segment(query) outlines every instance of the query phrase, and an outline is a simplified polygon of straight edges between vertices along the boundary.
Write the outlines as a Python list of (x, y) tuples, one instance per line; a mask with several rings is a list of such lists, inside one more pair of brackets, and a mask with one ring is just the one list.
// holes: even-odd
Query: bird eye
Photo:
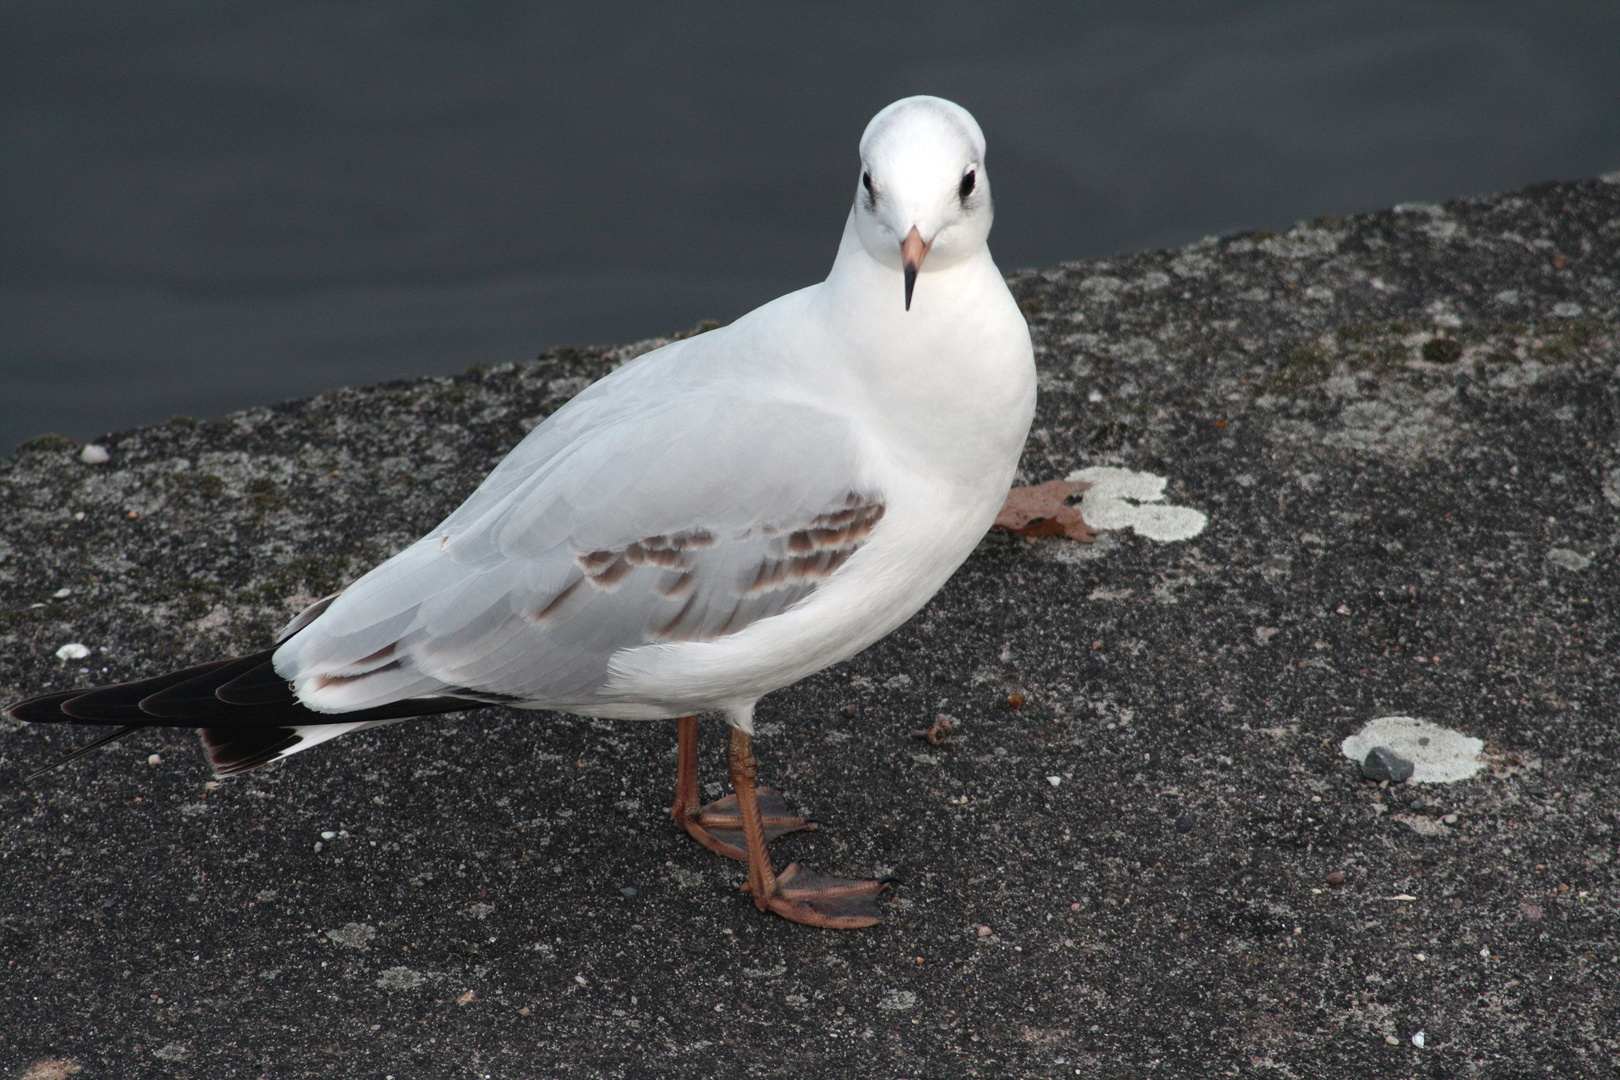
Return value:
[(974, 190), (976, 182), (976, 170), (969, 169), (963, 176), (960, 182), (958, 191), (959, 199), (965, 200)]
[(873, 183), (869, 172), (863, 172), (862, 177), (862, 184), (869, 196), (874, 194), (873, 187)]

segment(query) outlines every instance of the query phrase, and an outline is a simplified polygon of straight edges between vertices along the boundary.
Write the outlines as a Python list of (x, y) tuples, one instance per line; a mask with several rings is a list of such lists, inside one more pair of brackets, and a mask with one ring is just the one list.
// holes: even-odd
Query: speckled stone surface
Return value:
[[(1603, 1077), (1620, 1061), (1620, 704), (1620, 348), (1620, 184), (1592, 181), (1388, 212), (1013, 276), (1038, 342), (1043, 398), (1023, 470), (1031, 483), (1106, 464), (1168, 476), (1167, 502), (1207, 513), (1203, 534), (1176, 544), (1115, 532), (1090, 545), (992, 535), (923, 614), (865, 655), (765, 700), (760, 711), (761, 772), (827, 825), (775, 845), (824, 871), (899, 875), (892, 919), (870, 932), (821, 933), (762, 916), (735, 890), (742, 876), (670, 826), (674, 728), (490, 710), (363, 733), (216, 786), (190, 733), (150, 731), (23, 786), (19, 778), (90, 732), (0, 726), (0, 1078), (58, 1065), (83, 1077), (1279, 1077)], [(352, 390), (199, 423), (181, 421), (101, 439), (111, 460), (86, 465), (66, 440), (39, 440), (0, 466), (0, 697), (126, 677), (261, 646), (292, 612), (431, 527), (534, 422), (629, 352), (554, 352), (529, 365)], [(1419, 717), (1484, 740), (1487, 768), (1458, 784), (1369, 785), (1338, 744), (1374, 716)], [(719, 791), (721, 732), (709, 725), (704, 780)], [(943, 713), (955, 732), (938, 747), (910, 735)]]

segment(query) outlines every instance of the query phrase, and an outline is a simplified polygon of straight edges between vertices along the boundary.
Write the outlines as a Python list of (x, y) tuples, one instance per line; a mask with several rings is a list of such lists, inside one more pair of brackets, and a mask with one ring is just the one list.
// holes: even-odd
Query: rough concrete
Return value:
[[(736, 889), (740, 875), (670, 827), (673, 727), (488, 711), (368, 732), (215, 786), (189, 733), (151, 731), (22, 787), (17, 779), (85, 734), (12, 725), (0, 732), (0, 1077), (58, 1058), (85, 1077), (1494, 1077), (1615, 1075), (1620, 1036), (1617, 545), (1620, 541), (1619, 185), (1595, 181), (1369, 215), (1013, 276), (1037, 338), (1044, 396), (1023, 469), (1030, 483), (1110, 464), (1168, 476), (1166, 503), (1204, 511), (1209, 527), (1181, 544), (1112, 532), (1093, 545), (992, 535), (924, 613), (864, 656), (766, 700), (760, 711), (762, 771), (828, 826), (776, 845), (826, 871), (899, 874), (892, 920), (866, 933), (820, 933), (759, 915)], [(76, 446), (44, 440), (0, 466), (0, 693), (8, 698), (258, 647), (289, 614), (432, 525), (531, 424), (625, 354), (563, 350), (532, 364), (330, 394), (199, 424), (184, 420), (102, 439), (111, 460), (85, 465)], [(1484, 740), (1487, 768), (1458, 784), (1370, 785), (1338, 746), (1372, 717), (1415, 716)], [(955, 733), (938, 747), (910, 735), (943, 712)], [(719, 790), (719, 731), (709, 731), (705, 778)]]

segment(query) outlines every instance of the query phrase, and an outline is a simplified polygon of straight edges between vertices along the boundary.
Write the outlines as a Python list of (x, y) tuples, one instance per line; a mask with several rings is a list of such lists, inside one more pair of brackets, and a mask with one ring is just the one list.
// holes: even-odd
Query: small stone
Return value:
[(522, 1006), (517, 1010), (520, 1015), (526, 1017), (532, 1015), (532, 1009), (528, 1006)]
[(628, 899), (633, 898), (638, 894), (638, 890), (636, 888), (629, 886), (624, 886), (619, 889), (620, 894)]
[(80, 451), (79, 458), (82, 463), (89, 465), (98, 465), (107, 463), (110, 459), (110, 454), (105, 447), (92, 443), (84, 446)]
[(1386, 1035), (1384, 1039), (1385, 1042), (1390, 1045), (1398, 1045), (1399, 1039), (1393, 1035)]
[(55, 654), (57, 658), (64, 661), (81, 660), (90, 656), (91, 651), (85, 644), (74, 642), (63, 645), (57, 649)]
[(1408, 779), (1414, 774), (1414, 764), (1387, 747), (1377, 746), (1369, 750), (1360, 767), (1361, 775), (1369, 780), (1399, 783)]
[(1008, 708), (1014, 711), (1020, 710), (1024, 707), (1025, 699), (1022, 694), (1012, 693), (1007, 696), (1006, 703)]
[(1425, 1031), (1419, 1030), (1411, 1036), (1411, 1041), (1414, 1046), (1421, 1049), (1425, 1046), (1426, 1040), (1426, 1036)]
[(1345, 874), (1341, 871), (1336, 870), (1329, 873), (1325, 876), (1325, 880), (1328, 885), (1336, 887), (1342, 886), (1345, 880)]
[(1058, 775), (1049, 775), (1044, 778), (1053, 788), (1060, 786), (1062, 782), (1062, 777)]
[(986, 938), (992, 935), (993, 931), (990, 926), (981, 924), (976, 929), (977, 936), (981, 938)]
[(1189, 811), (1183, 813), (1177, 817), (1174, 823), (1175, 830), (1179, 833), (1189, 833), (1196, 827), (1197, 823), (1196, 815), (1193, 812)]
[(163, 760), (160, 754), (150, 754), (147, 760), (148, 765), (154, 767), (161, 765)]
[(1421, 355), (1425, 361), (1438, 364), (1452, 364), (1462, 357), (1462, 345), (1453, 338), (1438, 336), (1424, 343), (1421, 349)]
[(857, 716), (858, 712), (858, 707), (853, 704), (847, 704), (842, 707), (841, 712), (845, 718), (853, 718)]

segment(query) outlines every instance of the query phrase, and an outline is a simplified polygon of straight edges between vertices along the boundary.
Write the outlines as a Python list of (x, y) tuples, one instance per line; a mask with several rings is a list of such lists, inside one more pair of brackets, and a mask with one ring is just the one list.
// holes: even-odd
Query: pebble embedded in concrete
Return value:
[(1369, 780), (1399, 783), (1411, 778), (1414, 772), (1414, 763), (1396, 753), (1388, 747), (1376, 746), (1369, 751), (1360, 765), (1361, 775)]
[(1451, 783), (1471, 778), (1480, 770), (1483, 741), (1419, 718), (1404, 716), (1387, 716), (1374, 719), (1341, 743), (1341, 752), (1361, 767), (1376, 748), (1388, 751), (1412, 764), (1411, 781), (1417, 783)]

